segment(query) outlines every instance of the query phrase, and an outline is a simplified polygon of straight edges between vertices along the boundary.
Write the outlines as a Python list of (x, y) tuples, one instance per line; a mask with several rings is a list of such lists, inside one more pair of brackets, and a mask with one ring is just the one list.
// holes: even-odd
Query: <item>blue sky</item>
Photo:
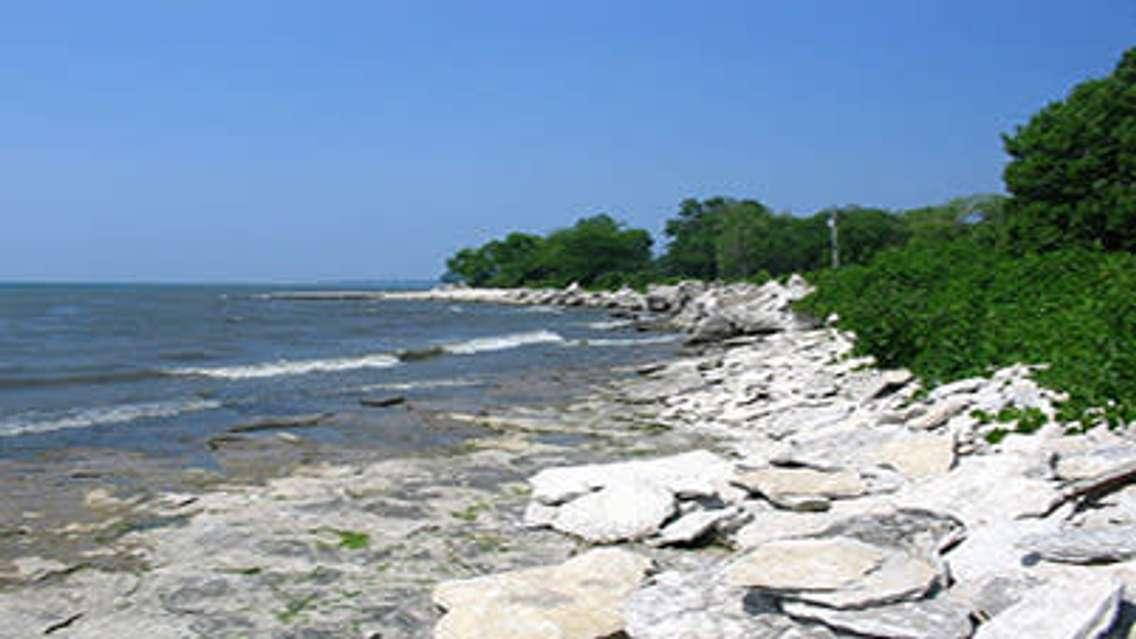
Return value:
[(855, 203), (900, 208), (942, 201), (956, 195), (1002, 189), (1000, 135), (1082, 79), (1108, 74), (1125, 48), (1136, 44), (1136, 2), (1124, 1), (977, 1), (590, 2), (294, 2), (274, 1), (6, 3), (0, 24), (0, 280), (305, 281), (325, 279), (433, 277), (451, 252), (515, 229), (544, 232), (601, 211), (657, 232), (684, 196), (756, 197), (778, 211), (809, 213), (826, 206)]

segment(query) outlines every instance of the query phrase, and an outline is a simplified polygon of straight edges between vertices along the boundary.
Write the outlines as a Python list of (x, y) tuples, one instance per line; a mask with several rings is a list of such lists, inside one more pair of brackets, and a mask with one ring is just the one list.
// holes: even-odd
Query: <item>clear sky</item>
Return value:
[(955, 195), (1000, 190), (1004, 157), (998, 137), (1082, 79), (1108, 74), (1125, 48), (1136, 44), (1136, 3), (1131, 0), (684, 1), (344, 2), (107, 0), (103, 2), (10, 2), (0, 17), (0, 280), (312, 281), (321, 279), (434, 277), (452, 251), (513, 230), (544, 232), (601, 211), (657, 232), (685, 196), (756, 197), (778, 211), (809, 213), (829, 205), (858, 204), (900, 208), (943, 201)]

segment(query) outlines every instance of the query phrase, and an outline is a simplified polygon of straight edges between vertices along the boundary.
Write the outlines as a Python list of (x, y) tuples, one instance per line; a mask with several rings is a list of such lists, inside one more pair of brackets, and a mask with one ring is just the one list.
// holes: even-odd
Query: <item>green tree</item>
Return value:
[(1112, 75), (1078, 84), (1065, 100), (1049, 104), (1011, 135), (1003, 135), (1004, 147), (1012, 159), (1004, 171), (1005, 184), (1014, 197), (1007, 203), (1006, 241), (1017, 252), (1046, 251), (1072, 244), (1096, 246), (1109, 250), (1136, 251), (1136, 47), (1126, 51)]
[(827, 263), (829, 247), (829, 233), (827, 223), (827, 214), (818, 214), (803, 218), (784, 213), (772, 217), (770, 225), (768, 251), (762, 262), (762, 267), (774, 275), (812, 271)]
[(492, 241), (486, 245), (486, 249), (495, 266), (494, 272), (487, 283), (494, 286), (509, 287), (520, 286), (529, 281), (540, 279), (542, 274), (538, 260), (545, 241), (541, 236), (515, 232), (508, 235), (501, 241)]
[[(586, 286), (592, 284), (604, 275), (613, 274), (629, 276), (649, 270), (651, 266), (651, 247), (653, 240), (647, 231), (640, 229), (628, 229), (605, 213), (579, 220), (574, 226), (555, 231), (548, 236), (537, 259), (538, 267), (544, 275), (544, 283), (561, 286), (576, 282)], [(610, 276), (604, 281), (611, 282)]]
[(447, 271), (442, 280), (452, 282), (460, 281), (473, 286), (485, 286), (496, 272), (496, 266), (486, 247), (478, 248), (464, 248), (460, 250), (446, 261)]
[(721, 225), (721, 217), (724, 210), (733, 203), (730, 199), (715, 197), (702, 201), (691, 198), (682, 201), (677, 216), (666, 221), (664, 233), (669, 239), (666, 252), (661, 259), (662, 269), (667, 275), (711, 280), (718, 277), (718, 266), (716, 256), (717, 243)]
[[(841, 264), (867, 264), (875, 254), (884, 249), (904, 245), (911, 235), (901, 217), (882, 209), (864, 208), (855, 205), (834, 210), (838, 221), (838, 236)], [(830, 210), (820, 213), (826, 217), (834, 211)]]
[(729, 279), (747, 278), (764, 269), (770, 253), (770, 232), (772, 224), (772, 214), (764, 205), (751, 200), (732, 203), (722, 210), (715, 245), (715, 258), (718, 277)]
[(922, 207), (902, 212), (902, 219), (910, 235), (910, 241), (917, 243), (936, 243), (949, 241), (968, 236), (977, 239), (984, 244), (993, 244), (1004, 217), (1004, 207), (1007, 197), (996, 194), (977, 194), (955, 198), (941, 205)]

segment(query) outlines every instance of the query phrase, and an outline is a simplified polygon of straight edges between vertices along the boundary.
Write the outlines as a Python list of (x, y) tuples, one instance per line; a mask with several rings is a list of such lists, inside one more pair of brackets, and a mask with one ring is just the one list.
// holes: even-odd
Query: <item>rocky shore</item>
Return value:
[(262, 484), (226, 484), (139, 500), (121, 498), (109, 487), (88, 492), (87, 507), (99, 520), (74, 527), (71, 534), (106, 538), (77, 561), (30, 554), (0, 565), (0, 637), (492, 637), (543, 638), (1116, 637), (1133, 636), (1136, 601), (1136, 444), (1131, 433), (1102, 429), (1071, 437), (1053, 420), (1030, 435), (989, 417), (1012, 407), (1053, 416), (1058, 394), (1035, 385), (1025, 364), (926, 390), (907, 370), (877, 370), (870, 359), (852, 357), (853, 336), (794, 316), (788, 304), (808, 291), (807, 282), (796, 277), (783, 284), (716, 286), (688, 283), (636, 292), (450, 290), (386, 295), (467, 302), (584, 305), (606, 308), (645, 327), (665, 324), (688, 334), (688, 356), (639, 368), (634, 376), (605, 383), (563, 404), (445, 416), (485, 432), (444, 453), (341, 465), (312, 465)]

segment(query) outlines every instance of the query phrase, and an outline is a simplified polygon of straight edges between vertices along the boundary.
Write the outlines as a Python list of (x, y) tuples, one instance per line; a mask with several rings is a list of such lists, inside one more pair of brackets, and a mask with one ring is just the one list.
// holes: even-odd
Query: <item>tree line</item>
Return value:
[(647, 230), (631, 228), (605, 214), (580, 219), (574, 226), (554, 231), (545, 236), (515, 232), (475, 248), (461, 249), (447, 261), (446, 281), (463, 282), (473, 286), (564, 286), (574, 281), (584, 286), (604, 288), (690, 278), (708, 280), (761, 280), (794, 272), (810, 272), (830, 265), (830, 221), (835, 220), (839, 230), (840, 260), (848, 264), (866, 264), (878, 251), (916, 241), (939, 241), (976, 233), (983, 224), (1001, 218), (1005, 198), (998, 195), (979, 195), (955, 199), (945, 204), (898, 212), (858, 206), (825, 209), (807, 217), (775, 212), (758, 200), (721, 197), (682, 200), (675, 215), (665, 222), (666, 249), (657, 257), (652, 254), (653, 239)]

